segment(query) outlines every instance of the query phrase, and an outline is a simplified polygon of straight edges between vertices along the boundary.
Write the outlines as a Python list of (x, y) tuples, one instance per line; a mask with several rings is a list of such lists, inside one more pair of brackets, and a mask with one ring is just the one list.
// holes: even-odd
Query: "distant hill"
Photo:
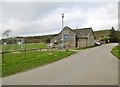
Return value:
[[(51, 38), (55, 37), (57, 34), (54, 34), (50, 35), (39, 36), (35, 36), (21, 37), (17, 37), (13, 38), (13, 41), (11, 38), (11, 43), (13, 43), (14, 39), (17, 38), (24, 38), (26, 43), (49, 43)], [(110, 30), (97, 30), (99, 31), (94, 31), (94, 34), (97, 40), (101, 40), (103, 38), (107, 38), (110, 34)], [(7, 40), (3, 39), (3, 42)], [(120, 36), (120, 31), (119, 33), (119, 38)]]
[(15, 37), (18, 38), (24, 38), (26, 43), (49, 43), (51, 38), (52, 38), (58, 34), (51, 34), (53, 35), (49, 35), (39, 36), (33, 36), (21, 37)]
[(100, 40), (101, 38), (105, 38), (109, 36), (110, 34), (110, 30), (100, 30), (98, 31), (94, 31), (94, 34), (97, 40)]
[[(49, 43), (51, 38), (52, 38), (58, 34), (53, 34), (51, 35), (38, 36), (34, 36), (24, 37), (26, 42), (29, 43), (39, 43), (40, 42)], [(97, 40), (101, 40), (100, 39), (108, 37), (110, 34), (110, 30), (97, 30), (99, 31), (94, 31), (94, 34)]]

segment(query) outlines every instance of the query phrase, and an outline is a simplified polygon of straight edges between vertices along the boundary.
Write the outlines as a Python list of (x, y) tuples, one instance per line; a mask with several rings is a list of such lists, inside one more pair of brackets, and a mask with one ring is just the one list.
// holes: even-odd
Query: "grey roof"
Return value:
[(69, 29), (70, 30), (75, 34), (77, 34), (75, 31), (67, 26), (65, 26), (64, 29)]
[[(76, 34), (78, 36), (78, 38), (87, 38), (88, 35), (89, 35), (89, 33), (92, 31), (93, 32), (93, 31), (91, 27), (89, 28), (72, 29), (66, 26), (64, 27), (65, 30), (67, 28), (67, 29), (70, 29), (71, 31), (73, 31), (74, 34)], [(94, 33), (93, 34), (94, 34)]]
[(87, 37), (91, 31), (93, 29), (91, 28), (83, 28), (81, 29), (75, 29), (72, 31), (76, 32), (76, 33), (79, 38), (83, 37)]

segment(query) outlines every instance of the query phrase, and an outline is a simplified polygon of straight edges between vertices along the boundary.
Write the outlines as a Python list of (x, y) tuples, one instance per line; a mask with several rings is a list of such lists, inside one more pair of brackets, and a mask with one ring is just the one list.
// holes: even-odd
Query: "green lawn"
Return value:
[(56, 61), (64, 58), (71, 55), (72, 54), (76, 52), (70, 51), (62, 51), (64, 52), (60, 51), (56, 51), (52, 52), (48, 51), (44, 52), (46, 51), (28, 51), (27, 54), (27, 58), (25, 59), (24, 55), (26, 54), (22, 53), (9, 53), (5, 54), (4, 58), (5, 62), (5, 63), (2, 64), (2, 75), (3, 77), (6, 76), (12, 75), (17, 73), (20, 72), (24, 71), (40, 66), (50, 63), (54, 61)]
[(119, 46), (115, 46), (112, 50), (112, 54), (118, 58), (119, 60), (120, 58), (120, 44)]
[(22, 45), (16, 44), (10, 44), (2, 45), (2, 51), (4, 52), (9, 51), (13, 50), (11, 51), (21, 50), (25, 49), (26, 46), (26, 49), (38, 48), (42, 48), (46, 47), (46, 44), (44, 43), (29, 43), (27, 44), (20, 44)]
[(0, 78), (2, 75), (2, 65), (1, 67), (2, 62), (1, 57), (2, 59), (2, 55), (0, 53)]

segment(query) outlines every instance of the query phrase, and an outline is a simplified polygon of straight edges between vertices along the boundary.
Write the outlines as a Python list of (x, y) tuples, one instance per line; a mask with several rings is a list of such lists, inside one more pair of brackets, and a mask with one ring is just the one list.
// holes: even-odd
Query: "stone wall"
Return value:
[(86, 39), (79, 39), (77, 43), (78, 44), (78, 48), (81, 48), (86, 47)]
[(92, 31), (91, 31), (88, 37), (87, 42), (87, 46), (94, 46), (95, 39), (93, 35)]
[(61, 31), (58, 35), (51, 39), (51, 41), (52, 43), (57, 42), (59, 44), (61, 44), (62, 42), (61, 38), (62, 40), (62, 32), (64, 35), (63, 34), (64, 38), (63, 43), (64, 45), (69, 45), (69, 47), (75, 47), (75, 38), (76, 40), (75, 35), (70, 29), (65, 29), (67, 28), (63, 29), (63, 31)]
[[(92, 30), (90, 30), (90, 33), (89, 31), (88, 36), (81, 37), (81, 38), (77, 40), (77, 43), (76, 40), (76, 33), (71, 29), (67, 27), (65, 27), (58, 35), (51, 39), (51, 41), (52, 43), (57, 42), (60, 46), (62, 43), (62, 35), (63, 33), (64, 41), (63, 39), (63, 44), (66, 46), (72, 47), (76, 47), (76, 43), (77, 45), (77, 47), (80, 48), (88, 46), (93, 46), (94, 44), (94, 40), (95, 40)], [(82, 32), (84, 33), (83, 30)]]

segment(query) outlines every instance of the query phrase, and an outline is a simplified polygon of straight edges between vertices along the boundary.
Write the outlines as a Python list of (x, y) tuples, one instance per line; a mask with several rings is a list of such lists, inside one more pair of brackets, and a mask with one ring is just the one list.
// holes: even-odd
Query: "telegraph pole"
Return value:
[(27, 57), (26, 54), (27, 56), (26, 51), (26, 40), (25, 42), (26, 36), (24, 39), (24, 46), (25, 58), (26, 59)]
[(64, 14), (62, 14), (62, 52), (64, 49), (64, 30), (63, 32), (64, 24)]

